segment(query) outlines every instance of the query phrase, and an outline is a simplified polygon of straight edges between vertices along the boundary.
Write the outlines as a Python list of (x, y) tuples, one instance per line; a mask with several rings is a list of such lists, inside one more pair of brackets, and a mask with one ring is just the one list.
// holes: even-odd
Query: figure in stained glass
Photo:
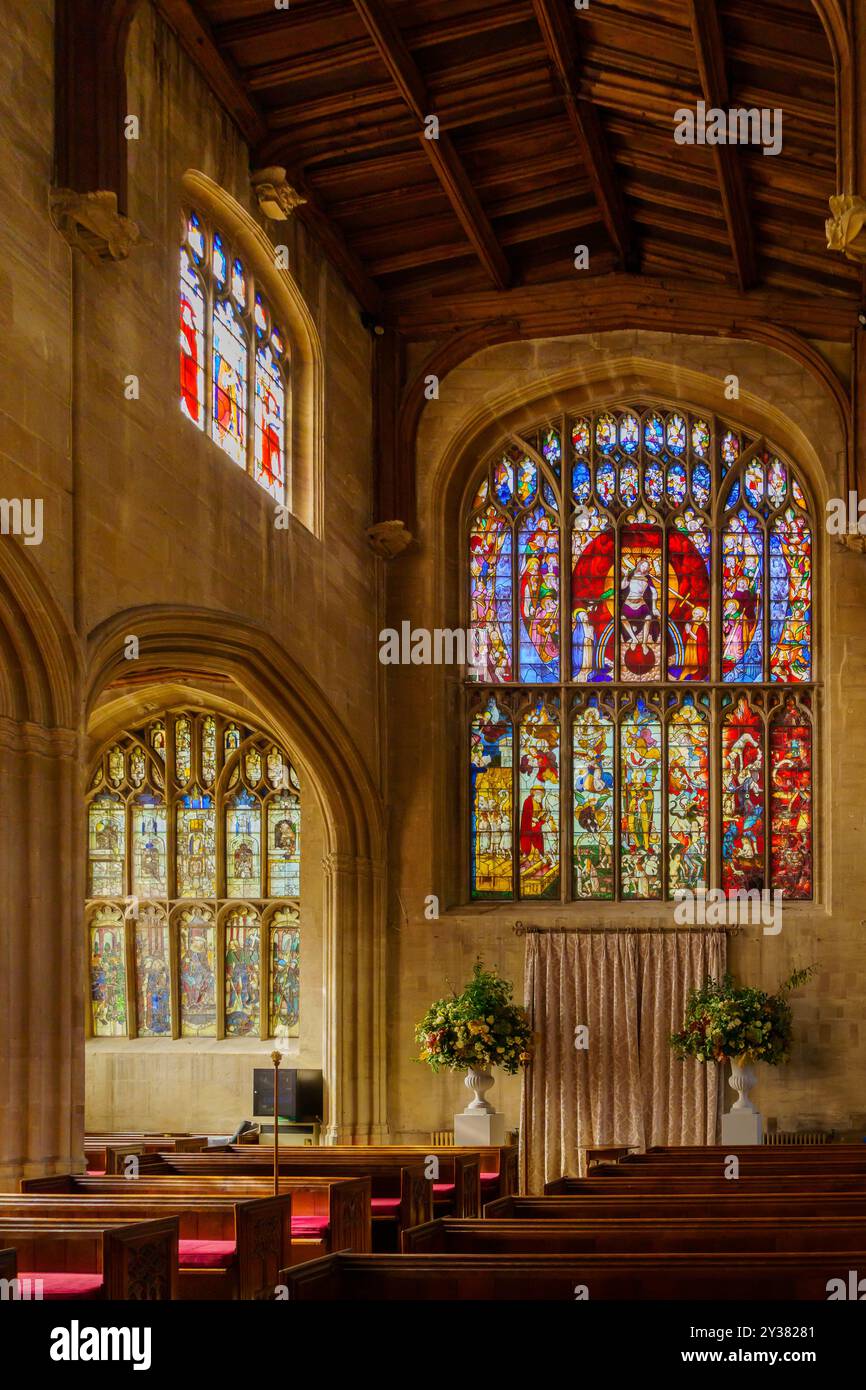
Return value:
[(522, 897), (540, 898), (559, 897), (559, 721), (539, 697), (534, 707), (523, 716), (520, 726), (519, 786), (520, 790), (520, 891)]
[(765, 885), (764, 858), (764, 779), (763, 726), (759, 715), (744, 697), (740, 697), (724, 719), (722, 733), (722, 887), (726, 890), (762, 890)]
[(300, 976), (300, 932), (296, 927), (276, 926), (271, 931), (271, 982), (270, 991), (271, 1009), (270, 1030), (273, 1035), (284, 1037), (297, 1036), (299, 1030)]
[(485, 709), (472, 718), (470, 733), (470, 802), (472, 809), (471, 855), (472, 898), (511, 897), (513, 865), (512, 851), (513, 765), (511, 720), (500, 710), (495, 698), (491, 697)]
[(121, 1036), (127, 1033), (125, 948), (123, 925), (93, 925), (90, 934), (91, 949), (90, 962), (92, 1025), (94, 1035), (98, 1037)]
[(621, 722), (621, 887), (623, 898), (655, 898), (661, 896), (661, 728), (657, 713), (639, 696), (635, 708)]
[(810, 721), (790, 698), (783, 711), (774, 718), (770, 731), (771, 803), (770, 849), (772, 883), (790, 899), (809, 899), (812, 895), (812, 795), (811, 791), (812, 733)]
[(613, 769), (614, 729), (610, 716), (600, 708), (598, 701), (592, 699), (574, 719), (572, 760), (574, 800), (574, 894), (576, 898), (609, 899), (613, 897), (614, 774)]
[(521, 678), (540, 682), (558, 680), (559, 664), (559, 529), (557, 521), (540, 507), (519, 531), (519, 580), (520, 660)]
[(623, 532), (619, 603), (621, 627), (621, 678), (625, 680), (658, 680), (660, 676), (661, 592), (661, 533), (659, 528), (648, 524), (637, 523), (627, 525)]

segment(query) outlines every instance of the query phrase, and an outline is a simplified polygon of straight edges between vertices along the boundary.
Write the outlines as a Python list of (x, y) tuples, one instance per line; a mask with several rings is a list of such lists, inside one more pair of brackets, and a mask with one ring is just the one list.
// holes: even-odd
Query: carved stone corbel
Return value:
[(862, 555), (866, 554), (866, 537), (859, 534), (849, 534), (845, 533), (833, 538), (840, 549), (849, 551), (856, 554)]
[(53, 224), (71, 246), (82, 251), (94, 265), (126, 259), (134, 247), (142, 242), (141, 230), (134, 221), (118, 212), (116, 192), (106, 190), (82, 193), (71, 189), (53, 189), (50, 194), (50, 212)]
[(371, 548), (378, 557), (391, 560), (404, 551), (412, 542), (413, 536), (401, 520), (390, 520), (376, 523), (367, 529), (366, 536)]
[(278, 166), (270, 166), (251, 172), (250, 178), (252, 187), (261, 209), (268, 218), (275, 221), (288, 220), (293, 210), (309, 201), (306, 197), (293, 188), (287, 181), (285, 168)]
[(843, 253), (848, 260), (861, 264), (866, 263), (866, 199), (858, 195), (835, 195), (829, 199), (832, 216), (825, 223), (828, 249)]

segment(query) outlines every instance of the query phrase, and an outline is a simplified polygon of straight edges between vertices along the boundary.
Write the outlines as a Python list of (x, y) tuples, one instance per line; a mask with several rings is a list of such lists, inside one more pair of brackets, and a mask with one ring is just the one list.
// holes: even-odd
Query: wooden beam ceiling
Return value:
[(444, 192), (479, 259), (495, 286), (501, 290), (508, 286), (511, 276), (507, 260), (458, 155), (448, 132), (440, 127), (437, 138), (428, 138), (427, 120), (435, 114), (425, 83), (386, 5), (380, 0), (354, 0), (354, 4), (407, 108), (418, 125), (418, 137)]
[(559, 86), (569, 121), (580, 150), (585, 171), (590, 179), (601, 217), (625, 269), (637, 269), (637, 252), (613, 163), (598, 113), (591, 100), (580, 94), (580, 56), (573, 12), (564, 0), (533, 0), (533, 6), (549, 60)]
[[(739, 286), (744, 290), (751, 288), (758, 280), (757, 263), (742, 156), (739, 146), (717, 145), (712, 147), (718, 174), (722, 205)], [(708, 108), (727, 109), (730, 103), (723, 39), (716, 0), (688, 0), (689, 16), (695, 48), (703, 97)]]

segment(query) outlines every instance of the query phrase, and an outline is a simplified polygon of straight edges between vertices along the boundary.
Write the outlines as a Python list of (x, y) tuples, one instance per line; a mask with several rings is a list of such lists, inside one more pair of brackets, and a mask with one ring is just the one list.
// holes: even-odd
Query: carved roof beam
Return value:
[(354, 4), (407, 108), (417, 123), (420, 143), (431, 163), (437, 178), (479, 260), (497, 289), (506, 289), (511, 278), (509, 265), (448, 132), (440, 129), (424, 80), (389, 11), (381, 0), (354, 0)]
[[(757, 282), (757, 263), (744, 170), (737, 147), (729, 145), (714, 145), (713, 150), (718, 176), (721, 200), (738, 282), (742, 290), (749, 290)], [(726, 69), (723, 37), (715, 0), (689, 0), (689, 14), (703, 97), (708, 108), (727, 109), (731, 101)]]
[(564, 0), (533, 0), (533, 6), (550, 62), (560, 88), (569, 122), (576, 138), (602, 219), (624, 268), (637, 269), (638, 254), (615, 166), (598, 113), (592, 101), (580, 91), (580, 52), (573, 15)]

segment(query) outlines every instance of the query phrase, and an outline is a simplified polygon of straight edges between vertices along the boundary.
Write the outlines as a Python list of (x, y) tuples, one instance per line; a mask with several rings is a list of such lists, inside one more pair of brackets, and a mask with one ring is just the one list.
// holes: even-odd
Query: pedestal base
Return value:
[(454, 1141), (456, 1146), (481, 1147), (505, 1145), (505, 1116), (500, 1113), (480, 1113), (474, 1114), (461, 1113), (454, 1116)]
[(757, 1111), (733, 1110), (722, 1115), (721, 1134), (722, 1144), (732, 1147), (751, 1145), (761, 1145), (763, 1140), (763, 1127), (761, 1114)]

